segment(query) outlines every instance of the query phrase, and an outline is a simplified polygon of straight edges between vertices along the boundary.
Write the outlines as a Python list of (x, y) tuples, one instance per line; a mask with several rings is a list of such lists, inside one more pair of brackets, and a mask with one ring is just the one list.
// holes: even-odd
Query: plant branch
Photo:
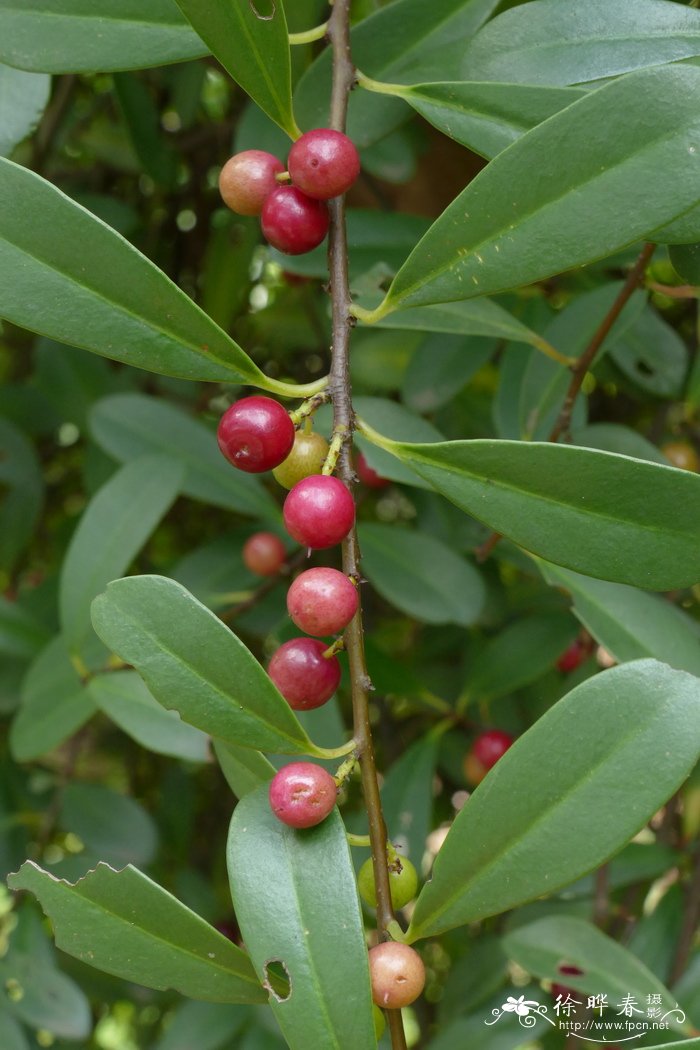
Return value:
[[(381, 940), (391, 939), (387, 928), (395, 921), (391, 901), (387, 856), (387, 835), (382, 810), (369, 716), (368, 697), (371, 686), (365, 659), (361, 606), (344, 633), (350, 673), (354, 731), (368, 821), (376, 887), (378, 932)], [(354, 421), (349, 370), (350, 333), (354, 323), (351, 311), (344, 198), (340, 197), (330, 201), (329, 263), (332, 304), (332, 361), (329, 383), (334, 412), (334, 435), (342, 436), (338, 457), (338, 475), (351, 491), (354, 479), (350, 448)], [(350, 50), (349, 16), (350, 0), (335, 0), (328, 26), (333, 58), (333, 78), (330, 111), (330, 126), (335, 130), (345, 132), (349, 92), (356, 81)], [(360, 580), (360, 555), (356, 532), (354, 528), (342, 546), (343, 570), (352, 579)], [(400, 1011), (387, 1011), (393, 1050), (405, 1050), (406, 1044)]]
[(676, 951), (670, 979), (671, 986), (681, 978), (688, 964), (697, 932), (700, 925), (700, 847), (695, 851), (692, 875), (687, 888), (683, 923)]
[(556, 441), (569, 430), (573, 409), (587, 372), (593, 363), (601, 347), (626, 304), (643, 279), (644, 273), (655, 249), (655, 244), (647, 243), (642, 250), (617, 297), (596, 331), (587, 347), (572, 368), (573, 375), (562, 408), (548, 439), (551, 443)]

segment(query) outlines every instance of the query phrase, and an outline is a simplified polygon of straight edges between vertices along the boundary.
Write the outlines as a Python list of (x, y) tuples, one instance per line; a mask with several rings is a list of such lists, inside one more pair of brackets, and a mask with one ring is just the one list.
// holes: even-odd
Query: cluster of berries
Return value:
[(260, 216), (263, 235), (272, 246), (287, 254), (294, 255), (306, 253), (320, 244), (328, 232), (329, 216), (325, 201), (343, 194), (353, 185), (361, 169), (357, 149), (349, 138), (340, 132), (324, 128), (308, 131), (295, 141), (289, 153), (286, 172), (281, 160), (269, 153), (259, 150), (248, 150), (232, 156), (221, 171), (219, 185), (222, 198), (229, 208), (240, 215)]

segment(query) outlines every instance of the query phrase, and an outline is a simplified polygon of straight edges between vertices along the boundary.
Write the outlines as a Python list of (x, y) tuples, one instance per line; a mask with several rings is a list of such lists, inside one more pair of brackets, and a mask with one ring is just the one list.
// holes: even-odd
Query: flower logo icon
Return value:
[(540, 1005), (537, 1001), (527, 1000), (522, 996), (516, 998), (509, 996), (501, 1009), (505, 1012), (515, 1013), (519, 1016), (524, 1017), (530, 1014), (531, 1009), (536, 1008)]

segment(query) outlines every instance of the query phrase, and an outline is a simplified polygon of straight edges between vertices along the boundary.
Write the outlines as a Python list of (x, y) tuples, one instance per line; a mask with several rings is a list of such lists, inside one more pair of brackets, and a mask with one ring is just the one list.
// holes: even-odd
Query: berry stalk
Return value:
[[(365, 659), (361, 604), (345, 631), (345, 645), (350, 673), (355, 742), (360, 766), (364, 799), (367, 812), (377, 900), (377, 922), (380, 941), (390, 940), (387, 927), (394, 921), (387, 858), (387, 835), (382, 810), (368, 709), (368, 696), (371, 686)], [(329, 264), (332, 305), (332, 361), (328, 388), (333, 402), (334, 435), (343, 436), (338, 457), (338, 475), (350, 489), (354, 481), (350, 449), (354, 420), (349, 372), (349, 353), (350, 335), (354, 322), (351, 310), (344, 197), (330, 200)], [(355, 71), (351, 60), (349, 22), (350, 0), (335, 0), (327, 30), (333, 54), (333, 76), (329, 127), (345, 133), (349, 92), (355, 83)], [(351, 579), (360, 579), (360, 555), (355, 526), (342, 544), (343, 572)], [(406, 1044), (400, 1010), (388, 1010), (388, 1018), (393, 1050), (405, 1050)]]

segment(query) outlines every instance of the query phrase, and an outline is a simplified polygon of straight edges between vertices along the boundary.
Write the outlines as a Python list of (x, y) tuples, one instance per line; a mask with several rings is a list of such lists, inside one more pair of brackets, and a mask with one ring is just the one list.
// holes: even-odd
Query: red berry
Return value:
[(412, 1003), (421, 993), (425, 984), (425, 969), (421, 958), (415, 950), (408, 945), (397, 942), (382, 942), (369, 950), (369, 962), (372, 997), (375, 1004), (385, 1009), (399, 1009)]
[(282, 644), (272, 657), (268, 669), (269, 676), (292, 708), (296, 710), (307, 710), (316, 708), (327, 702), (337, 689), (342, 674), (337, 656), (323, 657), (327, 647), (323, 642), (310, 638), (296, 638)]
[(333, 777), (322, 767), (310, 762), (297, 762), (285, 766), (277, 772), (270, 783), (269, 796), (271, 809), (280, 821), (293, 828), (308, 828), (321, 823), (329, 814), (335, 805), (337, 794), (337, 786)]
[(283, 542), (276, 534), (268, 532), (258, 532), (251, 536), (243, 546), (242, 555), (244, 563), (251, 572), (264, 577), (276, 575), (284, 564), (286, 557), (286, 550)]
[[(551, 987), (551, 993), (554, 998), (560, 997), (563, 1000), (570, 996), (575, 999), (576, 991), (565, 985), (558, 983), (553, 983)], [(575, 965), (563, 964), (558, 967), (559, 974), (564, 975), (583, 976), (585, 972)]]
[(226, 411), (220, 421), (217, 434), (219, 446), (224, 456), (236, 467), (247, 472), (256, 473), (267, 471), (279, 465), (288, 455), (294, 443), (294, 426), (286, 410), (278, 402), (263, 396), (252, 396), (236, 402)]
[(261, 214), (262, 232), (269, 243), (280, 251), (290, 255), (303, 254), (318, 246), (324, 239), (328, 230), (329, 218), (327, 207), (323, 202), (312, 199), (290, 184), (277, 187), (266, 199)]
[(312, 475), (297, 483), (286, 497), (283, 510), (285, 527), (291, 536), (304, 546), (313, 549), (323, 549), (338, 544), (348, 535), (354, 523), (355, 509), (351, 494), (342, 482), (334, 476)]
[(288, 156), (288, 168), (293, 184), (310, 197), (325, 200), (341, 195), (353, 185), (360, 171), (360, 159), (356, 147), (346, 135), (332, 129), (322, 128), (306, 132), (293, 145)]
[(228, 207), (236, 213), (249, 216), (260, 215), (266, 199), (277, 186), (275, 176), (285, 170), (281, 161), (269, 153), (258, 150), (248, 150), (235, 155), (229, 159), (222, 169), (219, 178), (219, 187), (222, 198)]
[(390, 480), (384, 478), (370, 466), (362, 453), (358, 453), (356, 464), (357, 473), (361, 482), (369, 488), (377, 489), (381, 489), (386, 487), (390, 484)]
[(488, 771), (493, 767), (514, 742), (514, 738), (508, 733), (496, 729), (486, 731), (477, 736), (472, 745), (472, 752), (479, 763)]
[(570, 673), (577, 669), (585, 660), (588, 655), (587, 649), (582, 643), (580, 639), (574, 640), (556, 661), (556, 668), (563, 673)]
[(333, 568), (317, 567), (304, 571), (294, 580), (287, 594), (287, 606), (289, 614), (294, 623), (305, 633), (316, 636), (322, 636), (334, 634), (343, 630), (354, 616), (359, 604), (358, 591), (345, 574)]

